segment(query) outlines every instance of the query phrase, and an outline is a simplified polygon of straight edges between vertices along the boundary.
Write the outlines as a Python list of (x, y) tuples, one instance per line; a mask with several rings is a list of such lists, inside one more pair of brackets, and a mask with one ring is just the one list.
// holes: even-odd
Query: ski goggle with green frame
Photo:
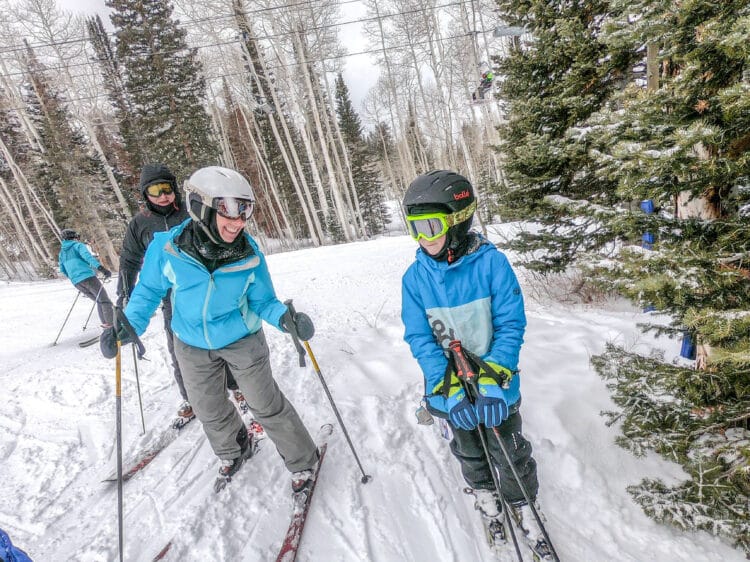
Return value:
[(428, 241), (433, 241), (446, 234), (450, 227), (461, 223), (470, 218), (476, 210), (476, 200), (463, 210), (448, 214), (439, 212), (406, 216), (407, 223), (409, 232), (412, 238), (417, 241), (421, 239)]

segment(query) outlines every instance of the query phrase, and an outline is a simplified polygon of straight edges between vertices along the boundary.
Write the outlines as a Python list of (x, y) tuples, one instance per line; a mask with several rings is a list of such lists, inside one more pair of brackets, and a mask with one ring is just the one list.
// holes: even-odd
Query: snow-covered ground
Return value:
[[(422, 393), (422, 377), (403, 340), (400, 316), (400, 277), (413, 258), (415, 245), (408, 236), (272, 255), (268, 260), (279, 298), (293, 298), (297, 309), (312, 315), (318, 332), (310, 343), (371, 481), (365, 486), (341, 431), (334, 430), (298, 560), (305, 561), (479, 561), (491, 559), (470, 496), (465, 496), (459, 470), (436, 426), (417, 426), (414, 413)], [(76, 293), (67, 280), (0, 286), (0, 390), (0, 526), (37, 561), (105, 561), (117, 559), (117, 486), (100, 481), (111, 468), (115, 422), (115, 362), (102, 359), (96, 346), (82, 349), (76, 344), (97, 328), (81, 332), (91, 301), (79, 301), (57, 346), (50, 346)], [(562, 561), (744, 561), (742, 553), (705, 533), (687, 533), (652, 522), (630, 498), (625, 487), (645, 477), (680, 478), (680, 468), (655, 456), (639, 460), (613, 444), (618, 428), (607, 428), (599, 412), (613, 407), (603, 383), (588, 363), (611, 340), (646, 351), (655, 344), (634, 327), (645, 315), (622, 305), (603, 308), (565, 306), (530, 298), (527, 290), (528, 329), (521, 357), (524, 431), (534, 446), (541, 484), (540, 499), (550, 534)], [(220, 495), (211, 490), (218, 465), (197, 421), (138, 475), (124, 485), (125, 561), (149, 561), (172, 538), (174, 543), (165, 561), (262, 561), (274, 559), (289, 521), (289, 477), (269, 440)], [(133, 362), (128, 348), (123, 361), (123, 414), (125, 454), (153, 438), (174, 416), (179, 397), (168, 364), (161, 317), (156, 317), (144, 337), (150, 361), (138, 364), (147, 432), (142, 436)], [(290, 338), (267, 326), (275, 376), (310, 428), (336, 420), (311, 365), (300, 369)], [(678, 342), (658, 342), (670, 357), (677, 354)], [(105, 286), (113, 297), (115, 283)]]

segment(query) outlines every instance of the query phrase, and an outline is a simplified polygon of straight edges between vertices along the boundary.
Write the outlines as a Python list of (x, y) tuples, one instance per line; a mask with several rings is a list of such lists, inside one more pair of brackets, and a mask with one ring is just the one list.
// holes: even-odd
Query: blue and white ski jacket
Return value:
[(60, 270), (74, 285), (96, 275), (96, 271), (101, 265), (99, 261), (90, 253), (85, 244), (75, 240), (63, 240), (61, 244), (61, 248), (58, 259)]
[(287, 308), (276, 296), (265, 259), (254, 239), (243, 231), (255, 253), (239, 261), (220, 267), (211, 274), (203, 264), (177, 247), (175, 239), (189, 223), (190, 219), (166, 232), (155, 233), (153, 241), (148, 247), (138, 281), (124, 312), (138, 335), (143, 333), (162, 299), (170, 288), (173, 314), (171, 325), (174, 335), (188, 345), (209, 350), (222, 348), (260, 329), (261, 319), (281, 330), (280, 321)]
[[(463, 347), (488, 362), (496, 363), (512, 371), (516, 371), (526, 323), (522, 293), (516, 277), (506, 257), (484, 238), (478, 235), (480, 244), (476, 250), (463, 256), (452, 264), (433, 260), (420, 247), (416, 253), (416, 260), (407, 270), (402, 279), (402, 318), (405, 328), (404, 338), (423, 371), (427, 396), (432, 394), (432, 389), (443, 380), (447, 365), (447, 350), (451, 340), (460, 340)], [(509, 407), (520, 400), (520, 378), (515, 374), (505, 394)], [(444, 411), (444, 399), (441, 394), (427, 399), (431, 407)]]

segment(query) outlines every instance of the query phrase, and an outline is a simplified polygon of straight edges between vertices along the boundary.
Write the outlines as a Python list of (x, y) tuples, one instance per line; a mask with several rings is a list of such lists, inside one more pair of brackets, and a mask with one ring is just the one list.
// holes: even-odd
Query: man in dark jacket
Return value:
[[(145, 204), (141, 211), (131, 220), (127, 228), (120, 257), (118, 285), (118, 306), (123, 306), (135, 287), (138, 275), (141, 270), (146, 249), (153, 239), (154, 233), (167, 231), (185, 221), (189, 216), (178, 189), (176, 177), (166, 165), (158, 163), (144, 165), (140, 178), (140, 190)], [(173, 336), (171, 329), (172, 309), (169, 292), (162, 302), (163, 318), (174, 375), (183, 401), (178, 410), (176, 425), (180, 426), (194, 418), (194, 413), (189, 401), (178, 362), (174, 353)], [(227, 373), (227, 383), (229, 388), (233, 390), (235, 398), (242, 409), (246, 411), (247, 405), (231, 374)]]

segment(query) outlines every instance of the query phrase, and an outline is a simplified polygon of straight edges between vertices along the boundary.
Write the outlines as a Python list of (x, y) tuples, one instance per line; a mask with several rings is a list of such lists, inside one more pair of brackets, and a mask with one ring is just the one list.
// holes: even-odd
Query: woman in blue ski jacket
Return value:
[[(170, 292), (173, 314), (171, 324), (175, 352), (192, 406), (220, 463), (218, 483), (228, 481), (254, 450), (252, 437), (226, 392), (226, 368), (233, 374), (254, 416), (276, 446), (292, 476), (293, 488), (305, 487), (317, 461), (317, 448), (294, 408), (281, 391), (272, 377), (268, 349), (262, 328), (262, 320), (282, 331), (296, 330), (301, 340), (309, 340), (315, 332), (310, 318), (303, 313), (292, 314), (276, 296), (265, 259), (256, 242), (244, 229), (255, 205), (251, 185), (236, 171), (215, 165), (197, 170), (184, 184), (190, 218), (167, 232), (157, 233), (147, 248), (139, 278), (124, 312), (137, 334), (142, 334), (162, 299)], [(126, 336), (111, 331), (102, 335), (101, 346), (104, 357), (115, 357), (117, 350), (117, 338), (127, 342)]]
[(79, 241), (80, 236), (75, 230), (66, 228), (61, 231), (62, 242), (58, 258), (60, 272), (67, 277), (76, 288), (86, 297), (96, 302), (98, 315), (103, 328), (107, 328), (112, 326), (113, 311), (112, 304), (105, 289), (96, 274), (97, 271), (101, 272), (106, 280), (113, 274), (106, 268), (90, 253), (85, 244)]
[[(522, 529), (543, 560), (550, 554), (544, 538), (527, 504), (521, 485), (534, 502), (538, 487), (536, 464), (529, 442), (523, 437), (520, 409), (520, 380), (517, 367), (526, 324), (522, 292), (507, 258), (482, 235), (469, 231), (476, 205), (473, 187), (466, 178), (452, 171), (436, 170), (416, 178), (407, 189), (403, 202), (410, 234), (419, 244), (415, 261), (406, 271), (402, 280), (402, 318), (405, 328), (404, 337), (421, 368), (425, 383), (425, 405), (433, 415), (445, 419), (452, 430), (451, 451), (460, 464), (463, 476), (476, 500), (475, 506), (493, 533), (495, 542), (505, 540), (503, 504), (511, 506)], [(498, 443), (498, 437), (502, 441), (520, 478), (516, 480)], [(492, 466), (496, 467), (502, 494), (501, 499), (492, 476)], [(483, 441), (488, 445), (489, 459), (485, 453)]]

